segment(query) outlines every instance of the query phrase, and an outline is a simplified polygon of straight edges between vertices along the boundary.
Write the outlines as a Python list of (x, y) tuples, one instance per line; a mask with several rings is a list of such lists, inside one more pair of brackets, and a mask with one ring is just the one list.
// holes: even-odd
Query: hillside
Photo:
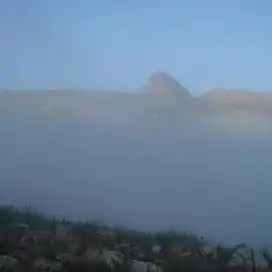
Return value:
[(252, 110), (254, 109), (262, 111), (268, 110), (272, 110), (272, 93), (267, 93), (255, 92), (247, 90), (236, 90), (230, 89), (232, 90), (220, 89), (215, 89), (210, 91), (209, 91), (204, 94), (200, 97), (201, 100), (212, 103), (216, 105), (225, 106), (231, 109), (248, 109)]
[(270, 264), (270, 259), (266, 258), (272, 255), (268, 249), (252, 247), (243, 243), (229, 246), (214, 243), (196, 235), (172, 231), (164, 232), (146, 232), (91, 222), (76, 222), (62, 218), (51, 218), (28, 207), (18, 208), (10, 206), (0, 206), (0, 271), (44, 271), (67, 272), (72, 271), (113, 272), (159, 272), (186, 271), (206, 272), (223, 271), (229, 272), (236, 271), (265, 271)]

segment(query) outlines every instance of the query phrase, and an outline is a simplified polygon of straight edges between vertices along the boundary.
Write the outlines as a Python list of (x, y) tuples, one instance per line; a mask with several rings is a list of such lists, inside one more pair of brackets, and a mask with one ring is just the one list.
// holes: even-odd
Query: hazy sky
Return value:
[(268, 0), (257, 1), (253, 0), (181, 0), (177, 1), (117, 0), (57, 0), (0, 0), (0, 88), (40, 89), (49, 88), (106, 88), (135, 90), (143, 85), (151, 73), (160, 70), (167, 71), (195, 94), (214, 87), (245, 88), (262, 91), (272, 90), (271, 66), (272, 60), (272, 16), (272, 2)]

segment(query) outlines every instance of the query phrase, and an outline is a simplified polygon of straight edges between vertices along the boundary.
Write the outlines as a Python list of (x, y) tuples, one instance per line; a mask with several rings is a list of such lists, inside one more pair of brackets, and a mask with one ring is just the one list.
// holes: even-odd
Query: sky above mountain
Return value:
[(183, 1), (125, 1), (95, 0), (91, 1), (53, 0), (42, 1), (26, 0), (1, 0), (0, 5), (0, 88), (13, 89), (120, 89), (132, 91), (138, 90), (152, 73), (160, 70), (168, 72), (173, 76), (194, 94), (198, 94), (208, 89), (216, 87), (252, 89), (258, 91), (272, 91), (272, 81), (270, 73), (272, 40), (271, 29), (272, 20), (271, 16), (272, 4), (269, 0), (258, 1), (250, 0), (233, 1), (213, 0), (201, 1), (197, 0)]

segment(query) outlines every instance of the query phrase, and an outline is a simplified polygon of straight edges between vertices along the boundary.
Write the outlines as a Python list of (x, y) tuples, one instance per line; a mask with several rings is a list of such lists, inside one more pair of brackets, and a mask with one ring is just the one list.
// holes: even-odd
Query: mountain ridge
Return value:
[(243, 110), (263, 112), (272, 114), (272, 93), (256, 92), (247, 90), (215, 88), (197, 97), (194, 96), (173, 77), (164, 72), (157, 72), (150, 76), (144, 89), (140, 92), (126, 92), (103, 90), (105, 91), (95, 90), (66, 90), (20, 91), (9, 91), (5, 90), (0, 92), (0, 114), (7, 110), (10, 112), (28, 107), (38, 109), (48, 113), (51, 110), (75, 112), (74, 113), (97, 115), (98, 111), (102, 116), (106, 112), (114, 111), (123, 114), (127, 110), (135, 109), (144, 111), (171, 110), (177, 111), (184, 110), (194, 112), (206, 113), (210, 115), (220, 112)]

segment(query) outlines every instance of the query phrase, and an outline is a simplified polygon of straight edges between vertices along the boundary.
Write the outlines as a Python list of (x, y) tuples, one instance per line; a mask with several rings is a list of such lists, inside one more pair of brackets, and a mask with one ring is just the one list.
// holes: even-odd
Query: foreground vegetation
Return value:
[(175, 232), (148, 233), (131, 230), (124, 228), (116, 228), (89, 222), (73, 222), (60, 218), (49, 218), (28, 207), (20, 209), (12, 207), (0, 207), (0, 271), (110, 271), (135, 271), (139, 272), (156, 271), (176, 272), (181, 271), (205, 271), (209, 272), (248, 271), (267, 270), (272, 271), (272, 256), (266, 248), (257, 252), (265, 260), (262, 266), (256, 259), (256, 251), (243, 243), (229, 248), (219, 245), (211, 245), (202, 237), (190, 234), (183, 234)]

